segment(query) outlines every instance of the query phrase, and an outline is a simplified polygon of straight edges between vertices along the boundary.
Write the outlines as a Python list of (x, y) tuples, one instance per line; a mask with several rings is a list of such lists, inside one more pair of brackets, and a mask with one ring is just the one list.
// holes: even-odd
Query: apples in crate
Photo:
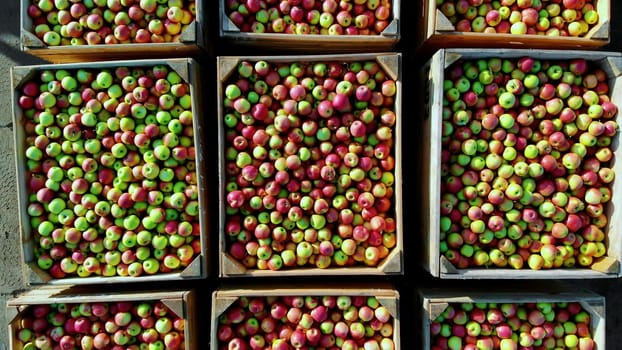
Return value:
[(567, 0), (563, 1), (537, 0), (505, 0), (501, 1), (481, 0), (447, 0), (431, 1), (425, 0), (423, 6), (422, 18), (420, 22), (419, 41), (420, 49), (430, 52), (434, 49), (457, 47), (518, 48), (522, 49), (533, 48), (549, 49), (554, 48), (561, 49), (594, 48), (606, 45), (610, 39), (610, 12), (611, 2), (607, 0)]
[(518, 34), (534, 34), (552, 36), (584, 36), (595, 26), (599, 24), (599, 14), (595, 5), (595, 1), (566, 0), (562, 2), (554, 1), (536, 1), (526, 0), (494, 2), (490, 1), (442, 0), (437, 7), (444, 16), (455, 26), (457, 31), (466, 32), (503, 33)]
[(156, 349), (197, 349), (199, 341), (196, 335), (195, 291), (138, 292), (99, 294), (86, 291), (79, 291), (74, 288), (58, 289), (51, 288), (30, 291), (9, 301), (7, 311), (14, 316), (9, 325), (9, 335), (10, 349), (15, 350), (42, 349), (108, 349), (117, 348), (138, 349), (142, 347)]
[(261, 0), (238, 1), (234, 0), (225, 0), (225, 12), (227, 16), (242, 32), (296, 34), (352, 35), (379, 35), (390, 25), (392, 18), (392, 0), (380, 0), (360, 1), (356, 3), (341, 3), (335, 0), (310, 1), (296, 2), (285, 1), (269, 3)]
[(346, 287), (339, 290), (333, 290), (329, 288), (291, 289), (272, 288), (268, 290), (221, 290), (214, 293), (212, 300), (212, 350), (231, 349), (248, 349), (259, 348), (284, 349), (313, 347), (351, 349), (377, 349), (400, 350), (400, 332), (398, 308), (399, 296), (395, 291), (388, 289), (355, 289)]
[(338, 273), (345, 273), (349, 268), (397, 272), (401, 245), (400, 230), (399, 74), (396, 69), (397, 54), (360, 56), (367, 59), (345, 58), (338, 56), (259, 58), (220, 58), (222, 66), (231, 68), (220, 73), (225, 79), (220, 85), (222, 101), (220, 116), (222, 153), (221, 176), (223, 195), (221, 245), (225, 270), (242, 272), (247, 269), (294, 271), (299, 268), (312, 268), (316, 271), (344, 268)]
[[(611, 197), (611, 183), (615, 176), (610, 164), (613, 154), (610, 144), (618, 129), (615, 119), (617, 107), (608, 97), (609, 88), (605, 72), (582, 59), (559, 62), (524, 57), (514, 61), (497, 58), (475, 61), (457, 61), (447, 72), (445, 99), (449, 118), (445, 123), (445, 137), (442, 161), (443, 198), (441, 202), (441, 230), (447, 229), (444, 241), (448, 249), (447, 256), (459, 266), (468, 261), (470, 266), (528, 267), (534, 269), (579, 265), (590, 266), (595, 258), (600, 258), (606, 254), (604, 227), (608, 224), (604, 207)], [(464, 229), (453, 232), (454, 224)], [(464, 208), (466, 216), (457, 215)]]
[(169, 1), (149, 0), (134, 1), (116, 0), (21, 0), (21, 46), (24, 51), (56, 63), (116, 59), (140, 57), (154, 58), (175, 56), (186, 57), (197, 54), (206, 47), (205, 38), (204, 12), (202, 2), (193, 0), (173, 0)]
[(220, 0), (220, 36), (230, 41), (231, 45), (250, 45), (272, 50), (276, 49), (286, 52), (311, 52), (324, 53), (347, 52), (371, 52), (391, 50), (399, 41), (400, 0), (369, 0), (353, 2), (330, 0), (278, 1), (250, 0)]
[(449, 276), (493, 276), (495, 267), (507, 269), (507, 276), (549, 276), (545, 273), (520, 273), (520, 270), (543, 271), (554, 270), (554, 277), (567, 272), (570, 278), (575, 272), (595, 277), (603, 273), (613, 277), (619, 273), (619, 249), (614, 206), (619, 185), (615, 178), (619, 122), (617, 88), (619, 56), (605, 53), (556, 55), (553, 51), (534, 56), (523, 50), (505, 50), (496, 55), (489, 51), (463, 50), (449, 50), (438, 53), (437, 59), (446, 53), (441, 84), (433, 96), (442, 103), (429, 105), (438, 112), (440, 145), (438, 169), (440, 173), (439, 194), (429, 194), (438, 199), (436, 211), (440, 218), (432, 219), (438, 222), (440, 261)]
[(549, 349), (558, 348), (571, 348), (588, 350), (605, 348), (605, 301), (603, 297), (590, 293), (549, 293), (525, 293), (518, 295), (509, 292), (491, 293), (482, 293), (435, 292), (423, 295), (424, 320), (423, 341), (423, 349), (431, 350), (444, 349), (515, 349), (537, 347)]
[(41, 281), (78, 277), (151, 276), (187, 270), (186, 276), (200, 276), (204, 270), (201, 215), (202, 201), (201, 171), (197, 164), (197, 151), (200, 147), (195, 131), (200, 130), (195, 113), (200, 113), (195, 98), (194, 76), (198, 71), (188, 59), (164, 61), (145, 61), (142, 65), (123, 61), (89, 64), (25, 67), (14, 68), (16, 84), (16, 142), (22, 211), (21, 219), (25, 258)]

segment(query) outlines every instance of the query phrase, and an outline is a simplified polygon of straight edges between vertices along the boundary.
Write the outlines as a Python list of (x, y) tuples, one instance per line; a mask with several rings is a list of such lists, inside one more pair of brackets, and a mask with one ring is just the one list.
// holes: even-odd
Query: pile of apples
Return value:
[(452, 303), (430, 324), (431, 350), (449, 349), (454, 350), (490, 350), (494, 349), (505, 350), (528, 349), (567, 349), (590, 350), (597, 348), (590, 330), (590, 314), (584, 310), (580, 303), (574, 302), (565, 302), (551, 303), (547, 302), (521, 303), (480, 303)]
[(599, 15), (596, 9), (596, 0), (502, 0), (498, 1), (486, 0), (437, 0), (437, 7), (454, 25), (457, 31), (466, 32), (524, 34), (533, 34), (551, 36), (567, 36), (578, 37), (585, 36), (589, 30), (599, 23)]
[(189, 83), (164, 64), (150, 67), (121, 67), (109, 69), (43, 69), (19, 87), (17, 104), (21, 111), (24, 135), (25, 182), (28, 194), (26, 208), (35, 245), (34, 254), (38, 267), (48, 272), (54, 278), (100, 276), (136, 276), (177, 271), (188, 265), (201, 251), (197, 175), (195, 157), (192, 102)]
[(166, 1), (154, 0), (31, 0), (27, 8), (27, 14), (33, 23), (34, 34), (48, 46), (52, 46), (142, 43), (160, 43), (177, 42), (179, 37), (196, 18), (196, 5), (195, 0), (170, 0)]
[(393, 331), (394, 320), (388, 309), (380, 304), (376, 297), (354, 296), (281, 296), (279, 297), (241, 297), (218, 318), (217, 335), (218, 349), (256, 350), (263, 349), (282, 350), (315, 348), (353, 350), (359, 349), (372, 350), (394, 350)]
[(223, 83), (225, 186), (226, 215), (225, 232), (229, 254), (248, 268), (278, 270), (285, 267), (377, 266), (396, 244), (396, 224), (394, 216), (393, 193), (395, 163), (393, 129), (397, 117), (394, 111), (394, 99), (397, 92), (396, 82), (387, 77), (377, 62), (307, 62), (277, 63), (241, 61), (229, 80)]
[(460, 60), (445, 70), (442, 130), (440, 227), (441, 231), (441, 253), (458, 268), (495, 266), (519, 269), (526, 267), (535, 270), (576, 266), (589, 267), (607, 252), (605, 241), (608, 218), (604, 208), (612, 198), (611, 186), (616, 174), (610, 166), (613, 157), (612, 140), (619, 129), (616, 121), (617, 107), (610, 99), (606, 73), (596, 65), (583, 59), (560, 61), (523, 58)]
[(225, 12), (229, 19), (243, 32), (266, 33), (341, 35), (380, 35), (389, 24), (392, 18), (392, 0), (356, 0), (352, 1), (340, 0), (225, 0)]
[(14, 336), (24, 350), (79, 349), (90, 350), (119, 349), (134, 350), (144, 349), (155, 350), (171, 350), (184, 349), (185, 338), (184, 334), (185, 320), (177, 316), (161, 302), (146, 301), (141, 303), (123, 302), (101, 302), (70, 304), (65, 303), (34, 305), (24, 311), (16, 327)]

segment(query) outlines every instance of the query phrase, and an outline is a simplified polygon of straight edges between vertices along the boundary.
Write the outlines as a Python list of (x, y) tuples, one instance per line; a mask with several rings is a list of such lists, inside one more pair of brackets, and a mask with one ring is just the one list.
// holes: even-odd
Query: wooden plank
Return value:
[(290, 269), (284, 269), (276, 271), (248, 269), (234, 259), (230, 257), (226, 249), (227, 245), (224, 224), (226, 220), (225, 209), (225, 158), (224, 125), (223, 121), (224, 109), (220, 102), (218, 106), (219, 160), (219, 177), (220, 185), (219, 202), (224, 204), (219, 206), (220, 223), (219, 230), (219, 240), (220, 270), (218, 274), (222, 277), (253, 276), (257, 277), (268, 276), (331, 275), (341, 276), (350, 274), (361, 275), (378, 275), (399, 274), (403, 273), (403, 200), (401, 195), (403, 179), (402, 172), (402, 86), (401, 79), (402, 75), (401, 66), (402, 59), (400, 54), (386, 53), (349, 54), (315, 55), (305, 55), (297, 56), (293, 55), (279, 56), (218, 57), (217, 62), (219, 82), (217, 88), (218, 100), (222, 102), (223, 90), (223, 84), (231, 75), (241, 60), (257, 61), (265, 59), (271, 63), (312, 62), (328, 62), (335, 61), (342, 62), (367, 61), (374, 60), (379, 63), (396, 82), (397, 90), (394, 109), (397, 117), (393, 133), (395, 138), (394, 149), (395, 164), (394, 174), (395, 180), (394, 184), (395, 194), (393, 199), (395, 211), (397, 243), (392, 252), (378, 267), (355, 267), (322, 269), (309, 267)]
[(7, 307), (7, 319), (10, 320), (8, 326), (8, 341), (10, 350), (17, 350), (19, 342), (16, 335), (17, 330), (20, 322), (19, 316), (19, 311), (17, 308)]
[(197, 179), (197, 184), (200, 189), (198, 199), (200, 211), (199, 223), (202, 234), (200, 237), (201, 243), (201, 253), (191, 264), (186, 267), (182, 273), (182, 278), (204, 278), (209, 275), (210, 269), (208, 257), (210, 244), (211, 230), (212, 210), (210, 210), (211, 195), (208, 179), (208, 159), (209, 147), (206, 138), (208, 125), (211, 125), (212, 121), (206, 116), (211, 115), (211, 105), (203, 98), (206, 87), (204, 82), (205, 76), (202, 66), (195, 59), (189, 59), (188, 65), (189, 77), (192, 82), (190, 86), (194, 88), (191, 90), (193, 114), (193, 125), (195, 129), (193, 137), (195, 152), (195, 159)]
[[(440, 164), (441, 144), (442, 86), (444, 79), (444, 70), (459, 59), (475, 59), (495, 57), (514, 58), (529, 56), (540, 59), (555, 60), (568, 60), (576, 58), (584, 58), (595, 63), (607, 73), (611, 100), (618, 106), (622, 106), (622, 56), (618, 53), (595, 51), (504, 49), (448, 49), (440, 50), (423, 66), (422, 75), (427, 81), (427, 95), (431, 99), (424, 107), (423, 133), (423, 154), (429, 155), (429, 159), (423, 162), (424, 174), (428, 174), (428, 179), (423, 179), (422, 186), (423, 201), (427, 206), (423, 220), (423, 237), (427, 248), (424, 254), (424, 267), (434, 276), (446, 279), (489, 279), (493, 278), (506, 279), (571, 279), (614, 278), (622, 275), (620, 263), (622, 258), (622, 234), (617, 226), (622, 220), (622, 212), (612, 209), (621, 205), (622, 197), (613, 195), (610, 202), (605, 205), (605, 213), (608, 217), (607, 236), (606, 240), (607, 252), (604, 258), (600, 259), (590, 268), (556, 269), (535, 271), (527, 269), (518, 270), (493, 268), (482, 269), (478, 268), (457, 269), (446, 259), (440, 256), (439, 248), (440, 232), (439, 220), (440, 216)], [(622, 172), (622, 165), (616, 159), (622, 156), (622, 150), (619, 146), (619, 135), (612, 139), (612, 149), (615, 157), (611, 162), (611, 168), (616, 172)], [(622, 192), (622, 181), (615, 180), (611, 186), (612, 193)], [(618, 113), (616, 120), (619, 125), (622, 121), (622, 113)]]
[[(622, 192), (622, 182), (618, 175), (612, 184), (611, 192), (619, 194), (612, 196), (610, 203), (605, 208), (605, 212), (609, 219), (606, 239), (607, 251), (606, 256), (614, 259), (619, 262), (622, 262), (622, 234), (620, 231), (620, 224), (622, 221), (622, 211), (619, 209), (622, 205), (622, 196), (618, 195)], [(611, 78), (609, 82), (611, 99), (619, 108), (616, 119), (619, 126), (622, 122), (622, 113), (619, 109), (622, 104), (622, 58), (618, 57), (612, 57), (607, 59), (605, 70), (610, 74), (614, 74), (615, 78)], [(614, 151), (614, 155), (610, 165), (617, 175), (622, 174), (622, 147), (620, 147), (620, 130), (618, 130), (618, 135), (612, 141), (611, 147)], [(622, 270), (618, 263), (618, 268), (617, 277), (622, 276)]]
[(421, 28), (419, 38), (420, 38), (419, 42), (421, 43), (425, 42), (430, 39), (431, 35), (434, 31), (435, 26), (436, 22), (436, 8), (434, 0), (423, 0), (422, 3), (421, 18), (420, 22), (421, 24)]
[(52, 63), (93, 62), (98, 61), (121, 60), (137, 59), (139, 57), (160, 58), (183, 57), (189, 57), (198, 55), (201, 51), (197, 46), (183, 43), (160, 43), (156, 44), (116, 44), (110, 45), (76, 46), (64, 47), (60, 46), (54, 47), (46, 47), (38, 49), (27, 47), (23, 49), (25, 53), (36, 56)]
[(527, 268), (519, 270), (495, 268), (481, 269), (472, 268), (468, 269), (456, 269), (457, 273), (446, 272), (448, 273), (441, 272), (439, 277), (445, 279), (502, 279), (506, 280), (517, 279), (535, 279), (540, 280), (563, 279), (590, 279), (615, 278), (618, 273), (605, 273), (585, 268), (538, 270), (531, 270)]
[[(305, 267), (286, 270), (286, 269), (275, 271), (268, 270), (248, 269), (244, 267), (239, 263), (234, 261), (230, 256), (223, 260), (225, 265), (220, 267), (222, 270), (220, 276), (225, 278), (238, 277), (273, 277), (277, 276), (282, 277), (309, 276), (344, 276), (348, 275), (355, 276), (386, 275), (402, 273), (393, 269), (383, 269), (379, 266), (385, 266), (384, 263), (377, 267), (339, 267), (322, 269), (311, 267)], [(387, 266), (396, 266), (401, 259), (395, 258), (394, 263)]]
[[(94, 62), (89, 62), (12, 67), (12, 83), (15, 91), (28, 81), (38, 72), (42, 70), (77, 69), (112, 69), (120, 66), (133, 67), (150, 67), (161, 64), (167, 65), (171, 70), (175, 71), (185, 80), (189, 83), (195, 132), (193, 136), (196, 158), (199, 211), (199, 224), (202, 233), (200, 237), (202, 252), (184, 269), (176, 272), (135, 277), (105, 277), (95, 276), (84, 278), (53, 279), (48, 273), (37, 266), (35, 257), (33, 252), (35, 244), (29, 217), (27, 215), (28, 195), (27, 184), (25, 183), (26, 163), (25, 157), (21, 156), (16, 157), (16, 172), (19, 183), (18, 192), (18, 204), (20, 208), (20, 235), (22, 242), (22, 258), (28, 285), (53, 284), (68, 284), (72, 285), (89, 284), (102, 284), (195, 279), (206, 277), (208, 268), (207, 264), (209, 220), (206, 167), (205, 155), (207, 148), (203, 133), (205, 121), (203, 115), (204, 103), (200, 93), (201, 75), (200, 67), (196, 61), (190, 58), (159, 59)], [(25, 151), (24, 146), (25, 135), (24, 130), (25, 118), (17, 103), (18, 94), (14, 92), (13, 101), (14, 143), (16, 154), (23, 155)]]
[(40, 288), (29, 290), (16, 296), (12, 298), (7, 301), (7, 306), (13, 307), (17, 307), (24, 304), (33, 304), (46, 303), (51, 296), (57, 295), (71, 287), (69, 286), (59, 286), (47, 285)]
[[(234, 45), (263, 49), (268, 48), (281, 52), (292, 53), (334, 53), (357, 52), (371, 52), (392, 51), (399, 40), (399, 36), (386, 34), (377, 36), (363, 35), (343, 35), (339, 36), (323, 35), (297, 35), (262, 33), (244, 33), (236, 31), (227, 32), (221, 31), (221, 38)], [(393, 32), (399, 27), (399, 22), (395, 21), (387, 29)]]

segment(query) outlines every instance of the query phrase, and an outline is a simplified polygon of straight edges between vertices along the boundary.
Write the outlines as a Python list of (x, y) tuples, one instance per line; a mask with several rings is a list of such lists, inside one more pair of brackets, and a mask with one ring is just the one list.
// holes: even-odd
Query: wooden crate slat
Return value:
[(152, 301), (160, 301), (168, 307), (177, 316), (184, 319), (185, 323), (184, 331), (185, 349), (198, 350), (198, 343), (197, 309), (196, 290), (185, 291), (179, 290), (118, 293), (95, 293), (88, 291), (78, 294), (72, 294), (80, 291), (70, 286), (45, 286), (25, 293), (15, 298), (10, 299), (7, 303), (10, 322), (8, 326), (10, 350), (20, 350), (19, 341), (16, 337), (15, 332), (22, 318), (20, 314), (33, 305), (39, 305), (59, 303), (85, 303), (127, 301), (133, 302)]

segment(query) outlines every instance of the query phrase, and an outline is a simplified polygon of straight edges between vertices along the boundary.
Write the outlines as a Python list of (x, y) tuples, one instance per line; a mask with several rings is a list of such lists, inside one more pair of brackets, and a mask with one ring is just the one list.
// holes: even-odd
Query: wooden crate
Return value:
[[(608, 73), (611, 100), (618, 106), (622, 106), (622, 79), (621, 75), (622, 57), (618, 53), (601, 52), (541, 50), (537, 51), (510, 49), (495, 50), (481, 49), (447, 49), (438, 51), (424, 66), (422, 72), (428, 102), (424, 106), (423, 134), (421, 149), (424, 156), (430, 155), (428, 160), (422, 162), (422, 202), (424, 206), (423, 219), (423, 241), (427, 245), (424, 254), (424, 267), (435, 277), (451, 279), (486, 279), (490, 278), (511, 279), (562, 279), (613, 278), (622, 276), (620, 261), (622, 257), (622, 237), (616, 225), (622, 218), (622, 212), (613, 209), (620, 205), (620, 197), (614, 195), (604, 210), (609, 219), (606, 229), (606, 237), (607, 254), (589, 269), (583, 268), (540, 270), (536, 271), (525, 268), (521, 270), (492, 268), (476, 268), (458, 269), (447, 260), (439, 251), (440, 235), (440, 207), (441, 191), (440, 168), (443, 90), (444, 70), (459, 59), (472, 59), (496, 57), (507, 58), (517, 58), (528, 56), (540, 59), (559, 60), (569, 60), (575, 58), (583, 58), (597, 63)], [(619, 147), (619, 138), (617, 134), (611, 145), (614, 155), (610, 167), (617, 172), (622, 171), (620, 164), (616, 159), (622, 156), (622, 151)], [(622, 190), (621, 181), (612, 181), (611, 192), (616, 193)], [(615, 119), (619, 124), (622, 118), (619, 112)]]
[(549, 49), (592, 49), (607, 45), (610, 40), (611, 3), (607, 0), (594, 0), (596, 9), (599, 15), (599, 22), (583, 37), (551, 37), (536, 35), (523, 35), (492, 33), (459, 32), (444, 14), (438, 9), (435, 0), (424, 0), (420, 19), (417, 43), (418, 50), (432, 54), (435, 50), (443, 48), (467, 48), (471, 47), (500, 48), (511, 48), (524, 49), (528, 48)]
[(184, 320), (185, 326), (183, 333), (185, 348), (194, 350), (199, 349), (197, 338), (200, 336), (198, 322), (197, 296), (195, 290), (182, 291), (178, 290), (160, 291), (107, 292), (95, 293), (90, 291), (68, 286), (47, 286), (32, 290), (8, 301), (7, 306), (8, 332), (9, 350), (22, 350), (22, 344), (17, 337), (16, 330), (20, 329), (20, 324), (29, 308), (35, 305), (48, 305), (60, 303), (73, 304), (103, 302), (107, 303), (118, 302), (162, 302), (173, 313)]
[(21, 0), (20, 39), (21, 48), (24, 52), (54, 63), (63, 63), (91, 61), (117, 60), (139, 58), (149, 59), (177, 57), (189, 57), (198, 55), (203, 51), (208, 49), (207, 35), (207, 13), (205, 4), (201, 0), (196, 1), (196, 17), (181, 34), (178, 42), (156, 43), (142, 43), (86, 45), (74, 46), (49, 46), (35, 35), (33, 21), (27, 14), (28, 6), (33, 0)]
[(397, 291), (386, 285), (374, 286), (370, 288), (370, 285), (363, 286), (359, 285), (341, 283), (338, 285), (325, 285), (322, 287), (310, 287), (307, 285), (289, 285), (285, 286), (279, 285), (266, 287), (246, 288), (242, 289), (234, 288), (224, 288), (215, 291), (212, 295), (210, 346), (210, 350), (218, 350), (218, 331), (219, 317), (224, 314), (227, 310), (241, 298), (266, 297), (299, 296), (347, 296), (354, 297), (361, 296), (368, 297), (375, 296), (380, 304), (388, 309), (393, 319), (393, 332), (392, 339), (395, 345), (395, 350), (401, 349), (400, 344), (400, 312), (399, 301), (400, 297)]
[[(219, 225), (219, 269), (221, 277), (252, 276), (285, 276), (308, 275), (378, 275), (403, 274), (403, 247), (402, 188), (402, 152), (401, 89), (401, 54), (359, 54), (354, 55), (285, 56), (261, 57), (218, 57), (218, 95), (219, 103), (218, 107), (219, 157), (219, 184), (220, 188)], [(229, 255), (226, 248), (225, 225), (226, 218), (225, 205), (226, 200), (225, 181), (225, 143), (224, 108), (222, 104), (224, 93), (224, 84), (242, 60), (256, 61), (264, 59), (271, 63), (314, 62), (353, 62), (373, 60), (377, 61), (388, 76), (396, 81), (398, 91), (395, 97), (395, 112), (397, 117), (393, 132), (395, 140), (394, 147), (395, 166), (394, 171), (395, 180), (394, 187), (394, 207), (396, 226), (397, 244), (383, 261), (376, 267), (340, 267), (324, 269), (312, 268), (283, 269), (276, 271), (253, 269), (248, 269)]]
[[(128, 61), (113, 61), (90, 63), (80, 63), (51, 65), (21, 66), (13, 67), (12, 72), (14, 131), (14, 138), (16, 154), (16, 171), (18, 182), (18, 206), (20, 210), (20, 232), (22, 244), (22, 254), (27, 284), (103, 284), (125, 282), (138, 282), (206, 278), (208, 270), (207, 254), (208, 246), (208, 233), (209, 212), (207, 208), (207, 201), (205, 151), (203, 112), (203, 101), (200, 96), (202, 70), (196, 61), (187, 58), (183, 59)], [(24, 128), (26, 118), (18, 103), (18, 95), (17, 90), (34, 76), (44, 70), (73, 69), (113, 69), (120, 66), (129, 67), (152, 67), (156, 65), (166, 65), (170, 70), (178, 73), (190, 86), (189, 93), (192, 99), (193, 125), (195, 132), (193, 136), (193, 140), (196, 153), (197, 185), (199, 189), (199, 224), (201, 228), (201, 253), (182, 271), (176, 271), (164, 274), (144, 275), (135, 278), (118, 276), (110, 277), (95, 276), (84, 278), (77, 277), (73, 278), (55, 279), (45, 271), (38, 267), (34, 251), (36, 244), (33, 231), (26, 210), (29, 203), (29, 195), (27, 185), (27, 169), (25, 155), (25, 140), (26, 136)]]
[(423, 350), (431, 349), (430, 325), (450, 304), (471, 303), (536, 303), (540, 302), (551, 303), (563, 303), (578, 302), (590, 316), (590, 322), (589, 326), (591, 335), (596, 345), (595, 349), (606, 349), (605, 343), (606, 337), (606, 323), (605, 298), (592, 292), (535, 293), (535, 292), (517, 294), (510, 292), (497, 292), (489, 293), (481, 292), (463, 293), (456, 291), (429, 291), (421, 293), (422, 311), (422, 346)]
[(358, 52), (372, 52), (391, 51), (400, 39), (400, 0), (392, 0), (392, 20), (385, 30), (379, 35), (342, 35), (338, 36), (328, 35), (295, 35), (275, 33), (258, 33), (242, 32), (227, 16), (225, 12), (224, 0), (219, 0), (220, 26), (220, 37), (233, 45), (248, 46), (272, 51), (307, 54), (312, 53), (322, 54), (327, 53)]

